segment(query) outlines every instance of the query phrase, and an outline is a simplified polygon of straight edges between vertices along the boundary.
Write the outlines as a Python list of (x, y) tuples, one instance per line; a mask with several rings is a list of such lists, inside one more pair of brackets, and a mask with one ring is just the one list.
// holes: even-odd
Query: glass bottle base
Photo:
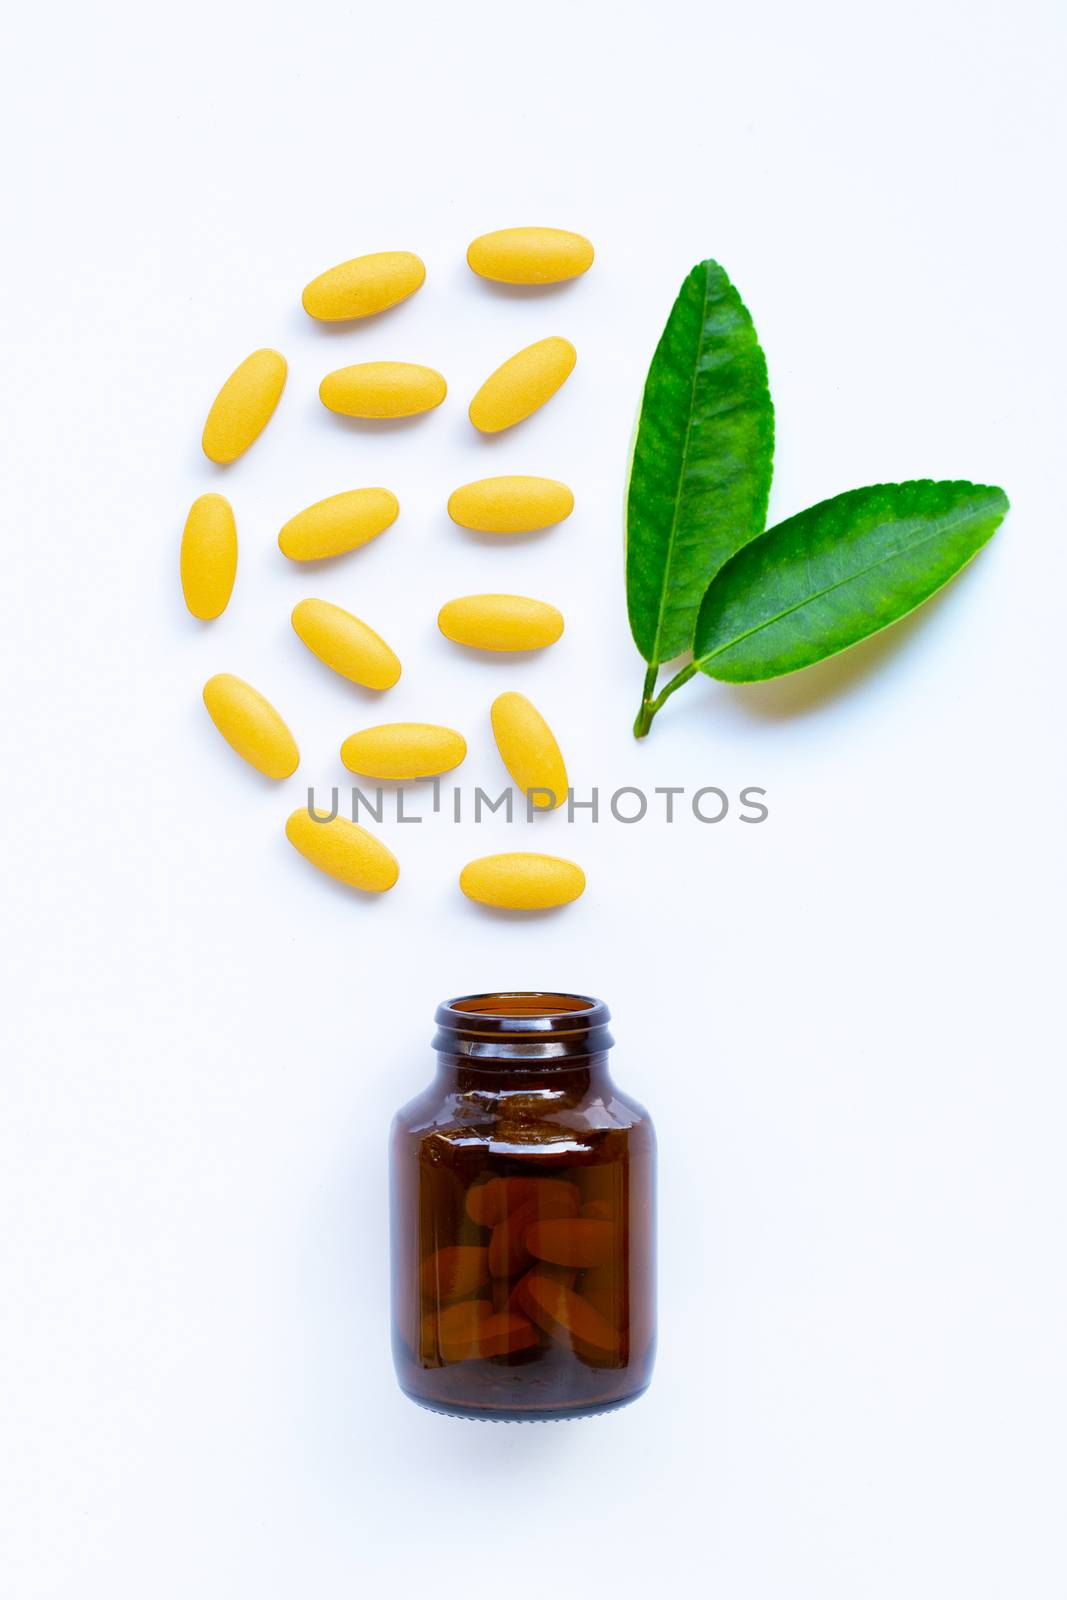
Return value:
[(647, 1390), (647, 1386), (617, 1399), (567, 1407), (521, 1409), (468, 1406), (456, 1403), (434, 1402), (403, 1388), (401, 1392), (422, 1409), (441, 1415), (461, 1419), (494, 1422), (546, 1422), (587, 1418), (622, 1409), (640, 1398)]

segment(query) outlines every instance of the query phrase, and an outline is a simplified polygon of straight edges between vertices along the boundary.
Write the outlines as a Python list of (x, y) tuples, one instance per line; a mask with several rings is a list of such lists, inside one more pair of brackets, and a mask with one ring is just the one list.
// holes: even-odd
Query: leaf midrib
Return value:
[[(713, 651), (696, 659), (699, 667), (727, 651), (734, 648), (769, 627), (822, 598), (864, 577), (886, 563), (896, 559), (904, 552), (899, 549), (882, 557), (854, 573), (809, 595), (774, 616), (762, 621), (754, 627), (730, 640)], [(916, 550), (945, 531), (946, 524), (942, 523), (904, 548), (908, 554)], [(958, 525), (963, 524), (981, 514), (975, 510), (959, 519)], [(954, 525), (950, 518), (948, 526)]]
[(682, 496), (682, 487), (685, 480), (693, 422), (695, 393), (700, 369), (700, 352), (703, 346), (710, 289), (711, 271), (705, 266), (704, 271), (705, 283), (696, 354), (693, 365), (685, 439), (676, 485), (670, 532), (664, 565), (660, 601), (653, 643), (654, 665), (660, 665), (659, 651), (662, 637), (665, 612), (669, 587), (669, 577), (676, 537)]

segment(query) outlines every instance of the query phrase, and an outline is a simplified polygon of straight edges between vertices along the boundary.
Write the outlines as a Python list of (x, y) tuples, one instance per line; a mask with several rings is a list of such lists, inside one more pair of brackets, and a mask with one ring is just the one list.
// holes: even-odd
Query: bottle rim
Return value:
[(440, 1053), (508, 1060), (578, 1059), (606, 1052), (614, 1042), (608, 1027), (610, 1012), (606, 1004), (595, 997), (553, 990), (495, 991), (457, 997), (439, 1004), (435, 1016), (437, 1031), (432, 1045)]

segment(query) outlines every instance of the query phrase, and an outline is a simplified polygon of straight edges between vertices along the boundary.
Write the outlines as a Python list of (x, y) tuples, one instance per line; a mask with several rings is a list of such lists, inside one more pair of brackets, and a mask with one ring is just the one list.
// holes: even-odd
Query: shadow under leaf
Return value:
[(746, 713), (765, 720), (776, 721), (813, 713), (844, 697), (907, 645), (913, 633), (929, 623), (935, 611), (947, 602), (949, 586), (943, 589), (899, 621), (825, 660), (780, 678), (748, 684), (722, 684), (730, 693), (737, 707)]

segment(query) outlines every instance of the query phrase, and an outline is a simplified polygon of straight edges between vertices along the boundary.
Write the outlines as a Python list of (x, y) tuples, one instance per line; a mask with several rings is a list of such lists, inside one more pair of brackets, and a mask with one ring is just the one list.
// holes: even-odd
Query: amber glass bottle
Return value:
[(540, 992), (511, 992), (469, 996), (442, 1004), (436, 1012), (437, 1075), (430, 1087), (397, 1114), (391, 1136), (394, 1355), (401, 1389), (417, 1403), (448, 1415), (495, 1420), (544, 1420), (594, 1414), (627, 1404), (647, 1388), (654, 1359), (654, 1133), (648, 1114), (614, 1085), (608, 1071), (609, 1011), (603, 1003), (585, 996)]

